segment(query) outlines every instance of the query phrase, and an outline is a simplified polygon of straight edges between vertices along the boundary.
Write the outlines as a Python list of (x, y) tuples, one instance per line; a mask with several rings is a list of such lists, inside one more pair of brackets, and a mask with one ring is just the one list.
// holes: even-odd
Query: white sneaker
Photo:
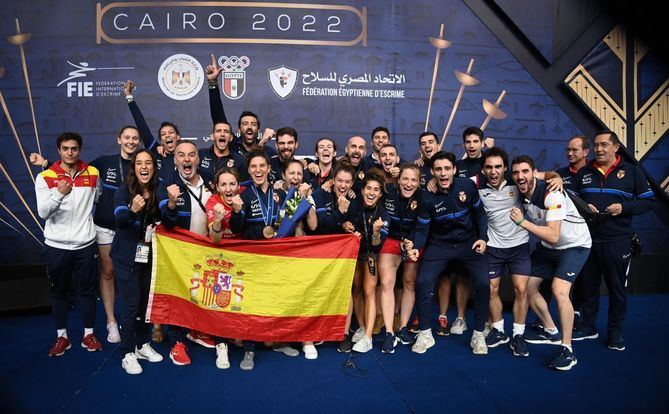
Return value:
[(299, 351), (296, 349), (286, 345), (284, 346), (272, 347), (273, 351), (282, 353), (287, 356), (292, 357), (300, 356), (299, 355)]
[(356, 352), (365, 353), (369, 351), (373, 348), (372, 338), (365, 335), (362, 336), (364, 337), (357, 342), (356, 342), (352, 348), (352, 350)]
[(216, 345), (216, 367), (220, 369), (227, 369), (231, 366), (228, 358), (228, 347), (226, 343), (220, 343)]
[(450, 329), (450, 333), (456, 335), (461, 335), (467, 330), (467, 326), (466, 322), (464, 318), (460, 318), (458, 317), (453, 323)]
[(359, 327), (354, 333), (352, 337), (351, 342), (356, 343), (366, 336), (366, 329), (363, 327)]
[(492, 325), (491, 323), (486, 321), (484, 325), (484, 328), (483, 333), (484, 337), (487, 337), (489, 333), (490, 333), (492, 329)]
[(137, 359), (144, 359), (150, 362), (159, 362), (163, 360), (163, 356), (157, 352), (151, 347), (149, 343), (145, 343), (140, 349), (135, 349), (135, 355)]
[(302, 348), (303, 351), (306, 359), (313, 360), (317, 359), (318, 357), (318, 352), (316, 348), (313, 344), (304, 344)]
[(111, 324), (107, 324), (107, 329), (108, 333), (107, 340), (110, 343), (119, 343), (121, 342), (121, 338), (119, 330), (118, 325), (117, 323), (109, 323)]
[(488, 354), (488, 348), (485, 341), (485, 336), (483, 332), (475, 331), (474, 330), (471, 338), (470, 345), (474, 354), (479, 355), (484, 355)]
[(426, 331), (420, 331), (416, 338), (416, 340), (411, 349), (415, 353), (422, 354), (426, 352), (430, 348), (435, 345), (435, 341), (431, 329)]
[(122, 367), (127, 373), (132, 375), (141, 374), (143, 370), (140, 364), (138, 363), (136, 355), (133, 353), (127, 353), (122, 361)]

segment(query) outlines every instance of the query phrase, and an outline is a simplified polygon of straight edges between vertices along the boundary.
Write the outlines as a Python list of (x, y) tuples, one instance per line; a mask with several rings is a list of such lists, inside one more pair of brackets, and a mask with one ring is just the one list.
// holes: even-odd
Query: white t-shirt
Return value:
[(592, 244), (591, 237), (586, 223), (579, 213), (570, 198), (561, 192), (547, 192), (543, 201), (543, 208), (532, 203), (525, 204), (526, 215), (534, 224), (545, 226), (547, 222), (561, 220), (560, 237), (557, 243), (552, 245), (542, 240), (542, 245), (549, 249), (560, 250), (576, 247), (590, 248)]
[(188, 181), (182, 179), (190, 191), (189, 194), (191, 206), (191, 217), (189, 231), (202, 235), (207, 235), (208, 232), (207, 227), (207, 220), (206, 213), (199, 204), (201, 203), (204, 207), (211, 196), (211, 192), (205, 186), (202, 178), (198, 176), (198, 182), (196, 186), (191, 185)]

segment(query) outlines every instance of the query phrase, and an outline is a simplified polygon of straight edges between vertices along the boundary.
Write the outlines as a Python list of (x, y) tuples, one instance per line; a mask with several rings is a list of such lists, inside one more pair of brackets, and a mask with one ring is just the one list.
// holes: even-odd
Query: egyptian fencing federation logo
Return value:
[(222, 68), (223, 74), (223, 92), (226, 97), (235, 100), (241, 98), (244, 94), (246, 90), (246, 77), (245, 68), (250, 65), (250, 59), (246, 56), (239, 57), (235, 56), (221, 56), (218, 60), (218, 64)]
[(283, 65), (275, 68), (268, 69), (268, 78), (271, 88), (279, 98), (284, 99), (291, 95), (294, 90), (297, 83), (298, 71)]
[(204, 83), (204, 72), (202, 67), (198, 61), (190, 55), (182, 54), (175, 54), (164, 60), (160, 66), (158, 73), (158, 82), (161, 89), (167, 96), (175, 100), (187, 100), (196, 95), (201, 89)]

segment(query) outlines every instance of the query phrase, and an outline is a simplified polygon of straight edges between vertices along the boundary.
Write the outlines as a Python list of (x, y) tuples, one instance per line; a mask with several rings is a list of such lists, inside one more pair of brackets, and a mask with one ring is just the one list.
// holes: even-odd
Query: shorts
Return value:
[[(402, 256), (402, 252), (400, 248), (401, 243), (398, 240), (387, 237), (384, 242), (379, 254), (388, 254), (398, 256)], [(410, 260), (402, 260), (405, 262), (415, 263), (418, 260)], [(421, 249), (419, 253), (419, 259), (422, 255), (423, 249)]]
[(549, 249), (539, 244), (532, 255), (532, 266), (531, 275), (537, 277), (549, 280), (555, 277), (573, 283), (580, 272), (588, 257), (590, 252), (590, 248), (576, 247), (558, 250)]
[(489, 266), (489, 275), (490, 279), (498, 278), (504, 274), (529, 276), (532, 269), (532, 263), (530, 257), (530, 252), (529, 243), (525, 243), (520, 245), (508, 248), (487, 247), (487, 251)]
[(111, 245), (115, 234), (114, 230), (109, 229), (95, 225), (96, 233), (96, 241), (98, 245)]

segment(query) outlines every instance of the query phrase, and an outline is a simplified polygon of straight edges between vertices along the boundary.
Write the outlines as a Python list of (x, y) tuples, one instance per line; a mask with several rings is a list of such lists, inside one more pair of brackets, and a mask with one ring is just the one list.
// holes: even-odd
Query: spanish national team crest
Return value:
[(464, 191), (460, 191), (458, 196), (461, 203), (462, 201), (462, 203), (466, 202), (467, 197), (465, 192)]
[(218, 65), (222, 68), (223, 74), (223, 94), (230, 99), (236, 100), (242, 97), (246, 90), (246, 77), (245, 68), (250, 65), (250, 59), (246, 56), (239, 57), (235, 56), (221, 56), (218, 60)]
[(616, 175), (618, 179), (620, 179), (624, 178), (625, 174), (625, 171), (621, 169), (621, 170), (618, 171)]
[(222, 309), (229, 306), (234, 295), (235, 304), (230, 310), (240, 310), (239, 304), (243, 298), (242, 290), (244, 290), (242, 279), (244, 272), (240, 271), (236, 271), (236, 278), (232, 275), (234, 266), (232, 262), (227, 261), (221, 256), (217, 257), (207, 257), (205, 261), (206, 269), (200, 264), (194, 264), (193, 269), (194, 273), (190, 280), (191, 285), (190, 290), (191, 296), (190, 301), (196, 304), (201, 304), (211, 309)]
[(268, 69), (268, 78), (270, 85), (277, 96), (282, 99), (286, 99), (294, 90), (297, 83), (298, 71), (283, 65), (275, 68)]
[(235, 163), (234, 159), (228, 159), (227, 163), (227, 167), (230, 168), (234, 167), (234, 161)]

